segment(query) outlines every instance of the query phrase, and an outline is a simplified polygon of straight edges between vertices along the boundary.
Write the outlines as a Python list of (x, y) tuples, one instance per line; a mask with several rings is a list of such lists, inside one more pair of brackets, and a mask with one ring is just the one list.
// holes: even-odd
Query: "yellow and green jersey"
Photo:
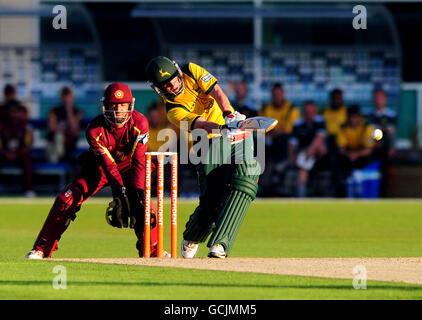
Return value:
[(347, 120), (347, 108), (344, 106), (339, 107), (341, 108), (335, 109), (328, 107), (324, 110), (323, 115), (326, 125), (326, 129), (329, 135), (330, 134), (337, 135), (340, 130), (343, 124), (345, 124)]
[[(225, 124), (223, 113), (221, 109), (214, 98), (210, 96), (210, 93), (218, 82), (216, 78), (205, 69), (191, 62), (181, 68), (183, 75), (184, 91), (173, 99), (164, 98), (166, 104), (168, 120), (177, 127), (180, 128), (180, 121), (187, 121), (188, 125), (188, 131), (193, 130), (194, 124), (197, 119), (201, 117), (207, 121), (214, 122), (218, 124)], [(211, 138), (216, 135), (209, 134), (208, 137)]]
[(373, 126), (369, 124), (364, 121), (356, 127), (351, 127), (350, 125), (346, 124), (341, 127), (337, 135), (337, 143), (340, 148), (344, 148), (348, 150), (358, 150), (366, 148), (371, 148), (374, 144), (372, 137)]
[(290, 101), (284, 101), (281, 108), (277, 108), (273, 103), (266, 104), (264, 108), (258, 115), (276, 119), (277, 119), (279, 124), (274, 128), (280, 130), (282, 129), (286, 131), (286, 133), (291, 133), (293, 129), (294, 124), (300, 117), (300, 112), (298, 108), (293, 106)]

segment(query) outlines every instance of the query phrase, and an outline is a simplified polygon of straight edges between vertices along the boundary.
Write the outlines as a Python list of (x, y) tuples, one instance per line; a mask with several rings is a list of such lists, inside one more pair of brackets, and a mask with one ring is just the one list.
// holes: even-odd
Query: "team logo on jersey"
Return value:
[(147, 131), (147, 133), (140, 135), (138, 135), (136, 141), (137, 139), (138, 144), (139, 142), (143, 144), (144, 144), (148, 142), (149, 133)]
[(65, 192), (64, 196), (67, 198), (71, 196), (72, 194), (72, 193), (71, 189), (69, 189)]
[(121, 90), (117, 90), (114, 92), (114, 96), (118, 99), (122, 99), (124, 96), (124, 92)]
[(163, 72), (162, 68), (161, 70), (160, 68), (159, 72), (161, 76), (162, 77), (166, 77), (164, 76), (169, 75), (170, 77), (170, 73), (168, 72)]
[(208, 73), (202, 77), (201, 80), (206, 83), (210, 81), (213, 77), (213, 75), (209, 73)]

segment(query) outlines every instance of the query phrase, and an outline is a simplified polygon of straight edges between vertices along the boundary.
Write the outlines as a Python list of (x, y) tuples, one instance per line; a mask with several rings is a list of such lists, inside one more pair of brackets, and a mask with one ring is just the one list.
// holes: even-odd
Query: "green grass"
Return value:
[[(422, 299), (422, 286), (408, 284), (368, 281), (368, 290), (353, 290), (351, 280), (329, 279), (249, 273), (193, 270), (139, 266), (109, 265), (66, 262), (26, 261), (22, 258), (29, 251), (38, 232), (42, 225), (52, 203), (35, 201), (29, 205), (0, 201), (0, 242), (2, 246), (0, 253), (0, 299), (316, 299)], [(285, 201), (281, 202), (255, 202), (249, 210), (232, 250), (231, 257), (379, 257), (422, 256), (422, 243), (420, 202), (305, 202)], [(131, 230), (111, 228), (105, 222), (104, 215), (107, 198), (102, 205), (95, 202), (85, 204), (59, 243), (60, 249), (54, 254), (54, 258), (67, 257), (136, 257), (135, 236)], [(56, 275), (51, 270), (57, 263), (67, 267), (68, 290), (53, 290), (52, 281)], [(184, 225), (195, 207), (195, 203), (181, 201), (179, 207), (179, 244)], [(197, 256), (206, 257), (207, 249), (203, 244)]]

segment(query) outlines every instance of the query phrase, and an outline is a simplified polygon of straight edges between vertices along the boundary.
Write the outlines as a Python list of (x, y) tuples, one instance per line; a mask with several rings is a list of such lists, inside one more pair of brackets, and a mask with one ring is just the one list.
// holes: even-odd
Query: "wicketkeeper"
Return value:
[[(134, 104), (135, 100), (129, 87), (121, 83), (113, 83), (106, 88), (102, 101), (103, 107), (103, 114), (97, 116), (89, 125), (86, 131), (86, 137), (90, 147), (89, 151), (82, 154), (79, 159), (81, 166), (76, 176), (70, 184), (64, 187), (57, 197), (35, 242), (33, 248), (27, 255), (26, 259), (40, 259), (50, 257), (53, 251), (58, 250), (58, 242), (69, 225), (76, 217), (76, 213), (80, 210), (82, 203), (106, 186), (111, 186), (113, 199), (106, 211), (106, 221), (114, 227), (123, 228), (133, 228), (138, 239), (136, 246), (141, 257), (143, 253), (143, 231), (145, 172), (145, 154), (147, 147), (149, 125), (147, 119), (140, 113), (134, 110)], [(156, 256), (157, 234), (155, 208), (151, 209), (151, 256)]]
[[(205, 69), (191, 62), (180, 68), (177, 63), (166, 57), (158, 56), (149, 62), (146, 69), (147, 76), (153, 89), (164, 99), (167, 109), (167, 117), (171, 123), (180, 128), (180, 121), (187, 121), (189, 131), (196, 129), (203, 129), (207, 131), (210, 145), (206, 163), (200, 163), (197, 167), (200, 191), (199, 205), (190, 217), (183, 234), (182, 251), (183, 258), (193, 258), (198, 250), (198, 244), (206, 241), (207, 237), (212, 233), (207, 245), (210, 249), (208, 256), (214, 258), (224, 258), (229, 255), (235, 239), (249, 206), (256, 196), (258, 188), (258, 179), (261, 172), (259, 164), (253, 157), (254, 149), (252, 136), (238, 129), (240, 123), (246, 117), (233, 109), (226, 95), (218, 84), (217, 79)], [(239, 149), (243, 154), (243, 159), (235, 164), (235, 158), (240, 158)], [(239, 141), (243, 144), (243, 148), (236, 148), (234, 143)], [(231, 158), (226, 159), (225, 155)]]

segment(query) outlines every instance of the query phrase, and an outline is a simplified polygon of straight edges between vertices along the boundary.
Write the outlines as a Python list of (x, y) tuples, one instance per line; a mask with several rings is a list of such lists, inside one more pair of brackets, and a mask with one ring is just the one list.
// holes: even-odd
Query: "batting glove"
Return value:
[(242, 114), (237, 111), (233, 112), (235, 113), (231, 113), (225, 112), (223, 113), (225, 121), (226, 126), (231, 129), (235, 129), (239, 128), (239, 127), (242, 122), (242, 121), (246, 119), (246, 116)]
[(220, 131), (223, 137), (231, 144), (235, 144), (242, 141), (247, 138), (250, 134), (252, 132), (238, 129), (232, 129), (227, 126), (229, 125), (220, 125)]

